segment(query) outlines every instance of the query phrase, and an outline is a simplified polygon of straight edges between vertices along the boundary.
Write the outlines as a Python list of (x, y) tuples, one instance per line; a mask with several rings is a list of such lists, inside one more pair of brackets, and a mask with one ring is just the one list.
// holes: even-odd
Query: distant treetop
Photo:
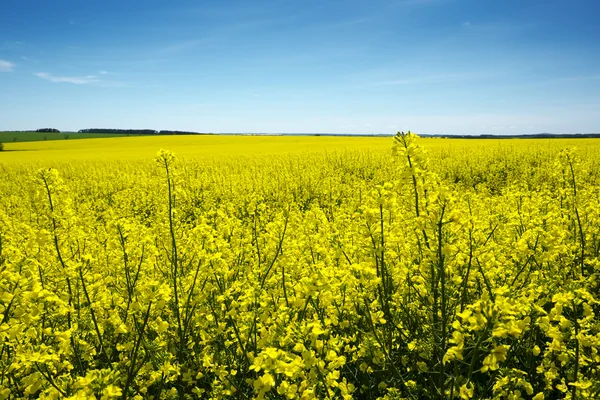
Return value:
[(121, 129), (99, 128), (91, 128), (89, 129), (82, 129), (77, 132), (82, 133), (104, 133), (127, 134), (136, 134), (145, 135), (156, 134), (159, 132), (151, 129)]
[(140, 129), (125, 129), (103, 128), (90, 128), (88, 129), (82, 129), (77, 132), (82, 133), (105, 133), (126, 134), (149, 135), (153, 135), (157, 134), (164, 135), (169, 134), (176, 135), (199, 134), (203, 134), (199, 132), (186, 131), (168, 130), (164, 130)]

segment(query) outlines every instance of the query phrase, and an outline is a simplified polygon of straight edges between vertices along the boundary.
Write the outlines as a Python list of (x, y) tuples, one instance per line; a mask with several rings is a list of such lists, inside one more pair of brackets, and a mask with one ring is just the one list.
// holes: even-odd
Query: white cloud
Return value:
[(11, 62), (5, 60), (1, 60), (0, 58), (0, 72), (10, 72), (14, 70), (15, 64)]
[(100, 70), (98, 73), (101, 75), (106, 75), (109, 73), (105, 70)]
[(98, 78), (94, 75), (90, 75), (81, 77), (73, 77), (57, 76), (43, 72), (38, 73), (33, 74), (40, 78), (53, 82), (61, 83), (84, 84), (88, 84), (98, 82)]

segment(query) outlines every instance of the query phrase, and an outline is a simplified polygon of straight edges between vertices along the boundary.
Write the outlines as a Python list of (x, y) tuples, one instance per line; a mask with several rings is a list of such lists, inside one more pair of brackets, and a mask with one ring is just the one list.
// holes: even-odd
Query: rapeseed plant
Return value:
[(0, 399), (37, 398), (54, 399), (190, 399), (194, 398), (319, 399), (472, 399), (600, 398), (600, 286), (600, 188), (597, 141), (581, 141), (575, 150), (569, 141), (540, 142), (540, 148), (520, 147), (512, 142), (489, 142), (478, 151), (471, 141), (426, 141), (409, 132), (395, 135), (391, 155), (359, 149), (298, 154), (221, 156), (220, 160), (182, 157), (161, 149), (153, 163), (135, 159), (119, 165), (94, 161), (78, 163), (0, 165), (7, 178), (0, 183)]

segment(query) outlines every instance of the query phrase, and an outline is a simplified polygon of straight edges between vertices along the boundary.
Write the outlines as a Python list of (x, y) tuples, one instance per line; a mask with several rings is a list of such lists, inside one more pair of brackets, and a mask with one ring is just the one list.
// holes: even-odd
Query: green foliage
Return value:
[(56, 133), (60, 133), (60, 130), (59, 130), (55, 128), (40, 128), (42, 129), (37, 129), (36, 132), (45, 132)]
[(38, 141), (51, 140), (79, 139), (109, 137), (116, 137), (127, 136), (124, 134), (82, 134), (76, 133), (68, 134), (57, 132), (46, 131), (30, 132), (16, 132), (11, 131), (7, 132), (0, 132), (0, 140), (5, 142), (9, 141), (18, 142)]

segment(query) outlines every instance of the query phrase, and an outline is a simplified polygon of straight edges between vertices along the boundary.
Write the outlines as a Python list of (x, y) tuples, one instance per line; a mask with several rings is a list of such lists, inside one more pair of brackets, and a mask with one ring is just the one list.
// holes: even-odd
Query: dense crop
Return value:
[(361, 398), (368, 399), (473, 398), (600, 398), (600, 257), (600, 142), (582, 140), (580, 150), (564, 148), (561, 140), (532, 149), (509, 142), (478, 151), (475, 141), (467, 147), (442, 141), (428, 155), (414, 134), (397, 134), (392, 156), (364, 150), (272, 156), (239, 156), (210, 161), (160, 151), (154, 162), (61, 164), (57, 169), (0, 164), (0, 169), (0, 255), (0, 398), (233, 398)]

